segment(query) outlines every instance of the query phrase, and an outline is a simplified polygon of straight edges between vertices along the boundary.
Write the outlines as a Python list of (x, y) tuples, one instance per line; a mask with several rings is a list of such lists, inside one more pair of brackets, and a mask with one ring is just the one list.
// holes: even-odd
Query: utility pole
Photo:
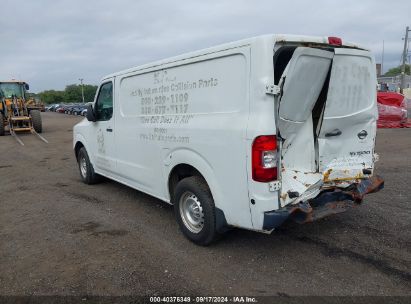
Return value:
[(82, 102), (85, 103), (84, 96), (84, 90), (83, 81), (84, 79), (83, 78), (79, 78), (81, 84), (82, 98)]
[(401, 78), (400, 93), (403, 94), (403, 90), (405, 86), (405, 69), (407, 57), (408, 48), (408, 32), (410, 31), (408, 26), (407, 25), (406, 30), (404, 42), (404, 47), (402, 57), (402, 63), (401, 74)]
[(382, 48), (382, 53), (381, 68), (381, 76), (385, 75), (384, 74), (383, 70), (384, 72), (384, 41), (383, 39)]

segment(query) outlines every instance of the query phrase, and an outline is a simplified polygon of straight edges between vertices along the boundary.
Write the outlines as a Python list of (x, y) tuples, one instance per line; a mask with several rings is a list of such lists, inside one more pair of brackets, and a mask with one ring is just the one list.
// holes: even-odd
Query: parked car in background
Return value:
[(65, 106), (63, 105), (61, 105), (55, 109), (55, 112), (58, 113), (64, 113), (65, 111)]
[(85, 116), (87, 106), (92, 103), (88, 102), (90, 103), (80, 103), (60, 104), (52, 104), (47, 107), (46, 110), (52, 112), (63, 113), (73, 115), (80, 115)]
[(48, 107), (46, 107), (46, 111), (50, 111), (52, 112), (56, 111), (56, 109), (61, 105), (57, 104), (50, 104), (52, 105), (48, 105)]
[(86, 108), (86, 105), (84, 104), (80, 105), (78, 105), (71, 108), (71, 113), (69, 114), (76, 115), (82, 115), (82, 111)]
[(67, 105), (64, 112), (66, 114), (71, 114), (72, 108), (75, 106), (71, 104), (69, 105)]

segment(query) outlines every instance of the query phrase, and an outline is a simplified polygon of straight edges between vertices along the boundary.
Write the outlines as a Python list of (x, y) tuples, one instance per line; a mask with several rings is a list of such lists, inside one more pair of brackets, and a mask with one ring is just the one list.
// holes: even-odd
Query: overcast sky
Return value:
[(78, 83), (80, 78), (84, 78), (85, 83), (97, 84), (104, 75), (137, 65), (226, 42), (268, 33), (282, 33), (341, 37), (345, 40), (359, 43), (371, 49), (376, 57), (377, 62), (381, 62), (382, 42), (385, 41), (384, 71), (399, 64), (403, 47), (403, 38), (407, 24), (411, 26), (411, 0), (385, 1), (357, 0), (265, 1), (226, 0), (214, 1), (180, 0), (176, 1), (154, 0), (144, 1), (121, 0), (79, 1), (40, 0), (34, 1), (0, 0), (0, 79), (5, 80), (13, 78), (26, 80), (30, 84), (32, 93), (48, 89), (63, 89), (67, 84)]

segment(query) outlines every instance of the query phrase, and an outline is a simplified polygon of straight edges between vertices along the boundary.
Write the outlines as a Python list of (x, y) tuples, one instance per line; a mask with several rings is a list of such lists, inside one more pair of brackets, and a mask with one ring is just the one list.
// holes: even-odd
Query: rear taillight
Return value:
[(338, 37), (328, 37), (328, 43), (331, 45), (341, 46), (342, 44), (342, 39)]
[(253, 143), (252, 148), (252, 176), (253, 180), (260, 182), (268, 182), (273, 181), (277, 179), (277, 145), (276, 136), (272, 135), (266, 135), (262, 136), (256, 137)]

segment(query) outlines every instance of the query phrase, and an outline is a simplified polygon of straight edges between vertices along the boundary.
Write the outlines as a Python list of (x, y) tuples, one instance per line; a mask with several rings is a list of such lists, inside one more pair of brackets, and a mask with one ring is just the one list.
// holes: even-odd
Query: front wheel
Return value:
[(206, 246), (213, 242), (217, 238), (214, 201), (210, 190), (204, 179), (198, 176), (192, 176), (181, 180), (177, 185), (174, 192), (174, 212), (178, 223), (183, 234), (190, 240), (196, 244)]
[(36, 110), (32, 110), (31, 109), (30, 114), (32, 118), (32, 122), (34, 130), (38, 133), (42, 133), (42, 120), (41, 116), (40, 111)]
[(101, 181), (101, 176), (96, 173), (95, 172), (88, 155), (86, 150), (83, 146), (79, 151), (77, 156), (77, 160), (81, 177), (83, 182), (87, 184), (93, 184), (97, 183)]

